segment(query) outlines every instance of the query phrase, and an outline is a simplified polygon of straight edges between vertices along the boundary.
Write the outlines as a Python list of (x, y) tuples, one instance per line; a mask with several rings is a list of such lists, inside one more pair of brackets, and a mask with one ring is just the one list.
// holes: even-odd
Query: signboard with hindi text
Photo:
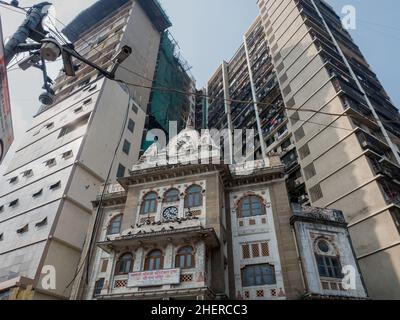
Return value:
[(127, 287), (142, 287), (157, 286), (175, 284), (180, 284), (180, 269), (163, 269), (161, 270), (138, 272), (131, 273), (129, 274)]
[(9, 91), (7, 75), (7, 67), (5, 62), (4, 51), (4, 44), (3, 39), (1, 17), (0, 18), (0, 164), (1, 164), (14, 139), (11, 111)]

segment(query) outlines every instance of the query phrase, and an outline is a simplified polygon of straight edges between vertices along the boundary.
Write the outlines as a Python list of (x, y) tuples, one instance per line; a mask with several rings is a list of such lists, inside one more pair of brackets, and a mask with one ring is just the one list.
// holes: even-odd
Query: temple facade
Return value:
[[(214, 299), (252, 299), (352, 298), (366, 298), (367, 296), (352, 249), (343, 215), (340, 211), (292, 206), (289, 202), (285, 182), (284, 167), (277, 156), (244, 164), (228, 165), (219, 163), (220, 151), (206, 132), (201, 135), (189, 126), (179, 134), (164, 148), (153, 143), (127, 177), (119, 179), (119, 184), (110, 186), (93, 203), (94, 217), (91, 229), (86, 240), (86, 259), (81, 260), (81, 269), (74, 284), (73, 299), (189, 299), (193, 300)], [(352, 270), (348, 287), (343, 279), (346, 266)]]

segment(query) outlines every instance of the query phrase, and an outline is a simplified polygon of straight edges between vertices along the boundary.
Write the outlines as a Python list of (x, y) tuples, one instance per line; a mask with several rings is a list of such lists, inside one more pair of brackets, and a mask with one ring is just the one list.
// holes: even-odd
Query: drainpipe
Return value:
[(227, 100), (231, 99), (230, 98), (229, 87), (229, 79), (228, 72), (227, 68), (228, 66), (227, 62), (223, 61), (222, 65), (223, 85), (224, 89), (225, 107), (225, 112), (227, 116), (227, 120), (229, 133), (228, 138), (230, 147), (229, 150), (230, 154), (229, 155), (230, 164), (234, 164), (234, 153), (233, 132), (232, 124), (231, 109), (231, 102)]
[(307, 281), (306, 280), (305, 281), (306, 277), (304, 273), (304, 269), (300, 253), (298, 246), (298, 243), (296, 235), (294, 223), (291, 227), (291, 229), (295, 244), (297, 257), (298, 262), (301, 273), (301, 277), (303, 285), (303, 286), (305, 289), (305, 293), (311, 292), (309, 290), (309, 289)]

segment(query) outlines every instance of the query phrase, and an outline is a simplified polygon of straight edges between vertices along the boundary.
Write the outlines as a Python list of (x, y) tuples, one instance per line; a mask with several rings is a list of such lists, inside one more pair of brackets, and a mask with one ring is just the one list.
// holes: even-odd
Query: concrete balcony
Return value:
[(385, 155), (389, 150), (390, 152), (390, 147), (384, 142), (382, 140), (371, 134), (366, 132), (367, 131), (360, 130), (357, 134), (358, 138), (363, 149), (369, 149), (379, 154), (380, 155)]

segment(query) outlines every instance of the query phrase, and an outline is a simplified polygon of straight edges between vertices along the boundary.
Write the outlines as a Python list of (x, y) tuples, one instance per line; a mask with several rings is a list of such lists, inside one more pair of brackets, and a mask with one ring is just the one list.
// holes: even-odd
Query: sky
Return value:
[[(258, 13), (258, 8), (255, 0), (160, 0), (163, 6), (167, 12), (173, 24), (171, 31), (178, 43), (183, 55), (192, 67), (191, 71), (197, 81), (198, 88), (203, 86), (223, 60), (229, 60), (241, 44), (243, 35)], [(350, 32), (361, 50), (397, 106), (400, 106), (400, 84), (398, 56), (400, 49), (400, 20), (398, 16), (400, 9), (400, 0), (328, 0), (339, 14), (344, 6), (350, 4), (356, 8), (357, 18), (357, 29)], [(4, 162), (0, 166), (0, 174), (2, 174), (19, 142), (39, 107), (38, 97), (41, 92), (41, 74), (39, 70), (30, 69), (26, 71), (14, 70), (8, 73), (15, 135), (15, 141)], [(70, 22), (78, 13), (95, 2), (97, 0), (55, 0), (50, 1), (55, 5), (58, 19), (66, 23)], [(10, 36), (24, 19), (24, 15), (16, 13), (0, 7), (4, 38)], [(41, 1), (20, 0), (20, 6), (28, 6)], [(55, 76), (59, 68), (58, 63), (49, 67), (50, 74)]]

